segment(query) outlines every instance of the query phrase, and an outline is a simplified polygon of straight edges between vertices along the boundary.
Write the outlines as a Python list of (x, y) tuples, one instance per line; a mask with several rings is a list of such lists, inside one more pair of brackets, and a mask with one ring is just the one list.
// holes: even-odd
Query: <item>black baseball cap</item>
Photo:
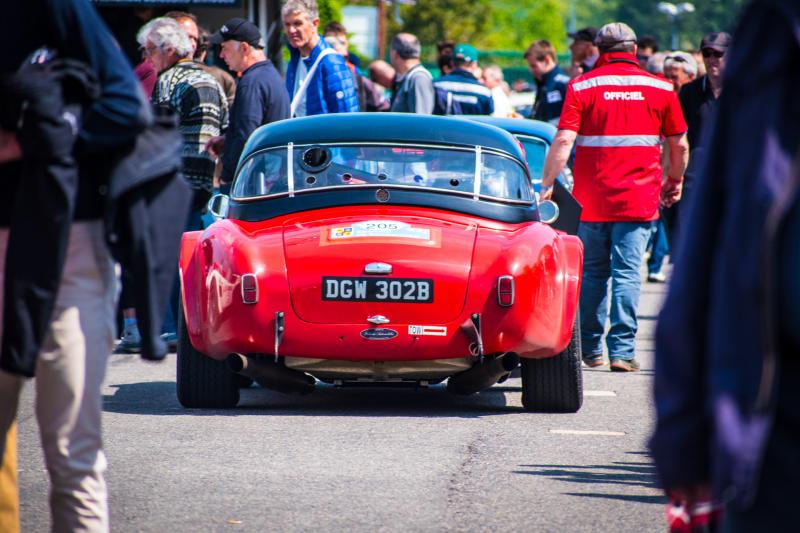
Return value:
[(225, 41), (233, 40), (247, 43), (258, 48), (265, 48), (264, 40), (257, 26), (248, 20), (243, 18), (236, 17), (228, 20), (221, 26), (219, 30), (210, 37), (211, 44), (220, 44)]
[(700, 49), (701, 51), (705, 49), (712, 49), (724, 53), (726, 52), (732, 41), (731, 35), (725, 32), (713, 32), (704, 36), (701, 42)]
[(586, 27), (573, 32), (568, 33), (568, 36), (576, 41), (584, 41), (594, 43), (599, 29), (592, 27)]

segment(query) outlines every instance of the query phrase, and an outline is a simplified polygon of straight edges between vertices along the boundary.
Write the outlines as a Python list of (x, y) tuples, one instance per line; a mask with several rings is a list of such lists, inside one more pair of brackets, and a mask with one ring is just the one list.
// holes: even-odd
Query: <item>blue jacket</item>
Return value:
[[(793, 68), (800, 39), (800, 6), (793, 0), (754, 1), (744, 13), (727, 60), (724, 85), (716, 115), (705, 134), (706, 157), (688, 205), (688, 223), (680, 237), (672, 280), (656, 329), (655, 399), (658, 423), (650, 445), (662, 483), (667, 489), (711, 482), (716, 494), (734, 498), (742, 507), (752, 502), (758, 488), (760, 470), (776, 413), (778, 396), (799, 388), (800, 383), (777, 383), (788, 377), (781, 374), (777, 309), (783, 288), (774, 283), (777, 259), (786, 253), (777, 246), (776, 234), (789, 204), (791, 165), (800, 144), (800, 116), (797, 111), (798, 70)], [(797, 416), (800, 406), (781, 401), (781, 408)]]
[(537, 81), (537, 86), (536, 97), (530, 119), (548, 122), (556, 126), (562, 111), (566, 89), (570, 79), (567, 75), (566, 76), (557, 64), (551, 71), (546, 74), (541, 81)]
[(441, 77), (434, 81), (434, 88), (436, 92), (436, 105), (433, 113), (443, 115), (491, 115), (494, 110), (494, 105), (491, 90), (478, 81), (471, 73), (463, 69), (457, 68), (447, 75)]
[[(342, 56), (338, 54), (330, 54), (322, 59), (306, 91), (306, 116), (344, 112), (359, 112), (358, 98), (353, 75)], [(298, 49), (289, 46), (291, 57), (286, 76), (286, 85), (290, 102), (294, 98), (295, 80), (298, 64), (301, 59)], [(316, 46), (309, 57), (303, 60), (309, 71), (322, 50), (330, 47), (321, 36)]]

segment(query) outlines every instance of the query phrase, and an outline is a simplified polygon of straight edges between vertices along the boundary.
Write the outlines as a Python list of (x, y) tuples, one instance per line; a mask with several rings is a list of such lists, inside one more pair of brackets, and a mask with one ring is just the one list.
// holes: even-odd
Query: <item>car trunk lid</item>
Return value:
[(291, 220), (284, 224), (284, 245), (293, 309), (302, 320), (317, 323), (368, 324), (367, 318), (379, 316), (384, 317), (390, 323), (427, 325), (444, 323), (456, 319), (463, 311), (477, 229), (475, 224), (453, 222), (430, 216), (391, 216), (368, 213), (362, 216), (333, 217), (314, 220)]

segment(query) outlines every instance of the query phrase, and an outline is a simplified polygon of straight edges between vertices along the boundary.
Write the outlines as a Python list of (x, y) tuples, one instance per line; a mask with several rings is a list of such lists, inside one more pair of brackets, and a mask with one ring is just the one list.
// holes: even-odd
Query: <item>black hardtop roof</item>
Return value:
[(512, 155), (524, 162), (524, 156), (515, 138), (502, 129), (487, 124), (448, 117), (399, 113), (346, 113), (324, 115), (284, 120), (260, 127), (251, 136), (242, 153), (243, 159), (253, 152), (275, 146), (284, 146), (290, 142), (301, 145), (353, 142), (377, 142), (471, 146), (479, 146), (496, 149)]

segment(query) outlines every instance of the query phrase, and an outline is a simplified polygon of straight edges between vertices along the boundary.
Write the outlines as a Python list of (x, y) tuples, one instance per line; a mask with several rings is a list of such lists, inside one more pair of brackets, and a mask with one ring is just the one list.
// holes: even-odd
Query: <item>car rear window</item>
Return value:
[(478, 148), (449, 148), (424, 146), (370, 145), (337, 145), (333, 146), (294, 146), (278, 147), (253, 154), (240, 168), (232, 188), (233, 199), (245, 199), (306, 193), (321, 189), (382, 185), (388, 187), (416, 188), (489, 199), (532, 202), (533, 196), (528, 176), (523, 166), (513, 158), (494, 151)]

